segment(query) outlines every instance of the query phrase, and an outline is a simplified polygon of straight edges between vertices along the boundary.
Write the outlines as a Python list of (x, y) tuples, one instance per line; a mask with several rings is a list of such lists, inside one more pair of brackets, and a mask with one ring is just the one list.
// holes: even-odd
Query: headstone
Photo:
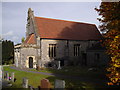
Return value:
[(58, 63), (58, 69), (61, 69), (60, 62), (59, 60)]
[(54, 86), (55, 90), (60, 90), (58, 89), (63, 90), (64, 90), (65, 86), (65, 81), (64, 80), (60, 80), (56, 79), (55, 81), (55, 85)]
[(7, 86), (10, 87), (13, 85), (10, 83), (8, 83)]
[(28, 88), (28, 79), (27, 78), (23, 78), (22, 87), (24, 88)]
[(9, 74), (10, 73), (6, 72), (6, 80), (10, 81), (9, 80)]
[(48, 79), (42, 79), (41, 82), (41, 90), (50, 90), (50, 83)]
[(34, 90), (33, 86), (29, 85), (29, 90)]
[(11, 81), (14, 82), (14, 72), (12, 72), (11, 75)]
[(4, 72), (4, 79), (7, 79), (7, 73), (9, 72), (5, 71)]
[[(2, 75), (0, 74), (0, 90), (2, 89)], [(0, 65), (0, 73), (3, 73), (2, 72), (2, 65)]]
[(6, 79), (6, 72), (4, 70), (4, 76), (3, 74), (4, 77), (2, 78)]
[(2, 78), (4, 81), (4, 74), (5, 74), (3, 70), (2, 72)]

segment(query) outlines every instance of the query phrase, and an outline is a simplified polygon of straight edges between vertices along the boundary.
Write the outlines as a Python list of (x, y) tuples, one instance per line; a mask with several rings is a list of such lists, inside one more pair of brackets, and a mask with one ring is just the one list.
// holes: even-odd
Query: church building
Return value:
[(95, 24), (93, 24), (78, 22), (63, 20), (54, 19), (41, 17), (34, 16), (34, 15), (33, 11), (29, 7), (28, 14), (26, 29), (26, 40), (22, 43), (18, 45), (15, 45), (15, 65), (16, 67), (31, 68), (36, 68), (37, 66), (44, 67), (53, 67), (59, 60), (61, 65), (61, 66), (72, 65), (79, 65), (84, 66), (82, 65), (88, 66), (96, 64), (96, 62), (94, 62), (94, 59), (98, 60), (98, 58), (100, 62), (107, 60), (108, 59), (105, 59), (106, 56), (102, 54), (100, 54), (104, 52), (104, 49), (102, 52), (98, 50), (97, 53), (91, 50), (92, 47), (99, 43), (99, 42), (102, 38), (102, 36), (97, 28)]

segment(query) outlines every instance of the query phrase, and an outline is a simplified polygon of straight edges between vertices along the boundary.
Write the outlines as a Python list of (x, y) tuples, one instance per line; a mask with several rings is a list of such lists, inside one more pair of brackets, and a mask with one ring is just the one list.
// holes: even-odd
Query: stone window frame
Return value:
[(74, 56), (80, 56), (80, 49), (81, 45), (79, 44), (74, 44)]
[(55, 58), (56, 56), (56, 50), (57, 52), (56, 48), (57, 50), (57, 45), (55, 44), (49, 44), (49, 47), (48, 54), (50, 58)]

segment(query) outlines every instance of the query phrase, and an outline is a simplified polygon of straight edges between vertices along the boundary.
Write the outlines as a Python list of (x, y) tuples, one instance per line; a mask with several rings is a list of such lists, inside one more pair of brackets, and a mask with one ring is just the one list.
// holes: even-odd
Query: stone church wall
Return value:
[(16, 67), (20, 66), (21, 62), (20, 51), (22, 50), (20, 49), (21, 45), (17, 45), (15, 46), (14, 47), (14, 59), (15, 65)]
[[(87, 62), (88, 66), (89, 64), (90, 66), (93, 61), (92, 60), (93, 57), (94, 59), (94, 57), (90, 51), (90, 53), (88, 52), (89, 53), (86, 52), (87, 48), (91, 47), (94, 44), (98, 42), (94, 41), (83, 41), (67, 40), (57, 40), (47, 39), (43, 39), (37, 38), (37, 47), (38, 47), (40, 48), (36, 48), (32, 47), (35, 45), (28, 45), (28, 47), (22, 47), (18, 49), (19, 48), (14, 49), (16, 50), (15, 55), (15, 65), (18, 67), (29, 68), (29, 58), (32, 57), (33, 59), (33, 68), (36, 68), (36, 65), (39, 65), (40, 67), (44, 67), (48, 65), (48, 63), (56, 60), (63, 59), (65, 64), (66, 65), (70, 63), (71, 61), (73, 64), (76, 63), (81, 65), (83, 61), (82, 54), (83, 53), (89, 54), (85, 57), (89, 57), (90, 55), (90, 58), (87, 58)], [(54, 58), (50, 58), (49, 55), (49, 44), (56, 44), (56, 57)], [(74, 56), (74, 44), (80, 44), (80, 55), (78, 56)]]
[(25, 47), (21, 48), (21, 64), (23, 68), (27, 68), (25, 67), (29, 68), (29, 58), (32, 57), (33, 59), (33, 68), (36, 68), (37, 60), (37, 49), (36, 49), (32, 47)]
[[(81, 56), (74, 56), (74, 44), (80, 44), (81, 48), (80, 49), (80, 53), (84, 52), (85, 54), (86, 52), (86, 50), (87, 48), (93, 46), (91, 45), (96, 43), (96, 41), (76, 41), (68, 40), (70, 41), (66, 40), (55, 40), (45, 39), (41, 39), (41, 61), (43, 62), (41, 62), (44, 67), (44, 63), (45, 64), (49, 62), (54, 61), (56, 59), (61, 59), (59, 58), (65, 59), (66, 62), (72, 61), (76, 60), (80, 62), (78, 63), (81, 63)], [(51, 59), (49, 56), (49, 44), (56, 44), (57, 46), (56, 53), (56, 57)]]
[[(17, 68), (19, 64), (20, 65), (21, 60), (20, 55), (20, 49), (15, 49), (14, 53), (15, 51), (14, 55), (14, 59), (15, 65)], [(18, 50), (19, 50), (19, 51), (18, 52)]]
[[(104, 66), (109, 62), (110, 58), (109, 57), (105, 52), (106, 51), (100, 50), (93, 50), (95, 51), (92, 50), (87, 52), (87, 55), (88, 59), (87, 57), (88, 63), (87, 61), (88, 65), (89, 66)], [(99, 57), (97, 59), (95, 58), (95, 54), (99, 54)]]
[(44, 63), (45, 64), (54, 60), (54, 58), (51, 59), (49, 56), (49, 44), (56, 44), (57, 45), (56, 52), (56, 58), (61, 58), (65, 56), (65, 53), (64, 52), (66, 43), (65, 42), (67, 41), (57, 40), (43, 39), (41, 41), (41, 60), (44, 67)]

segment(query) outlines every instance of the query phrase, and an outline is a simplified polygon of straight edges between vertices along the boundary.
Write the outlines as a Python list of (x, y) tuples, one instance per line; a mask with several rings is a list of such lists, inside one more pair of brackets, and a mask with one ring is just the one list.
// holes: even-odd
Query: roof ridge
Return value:
[(74, 21), (67, 20), (57, 19), (44, 17), (39, 17), (35, 16), (35, 18), (40, 18), (53, 20), (61, 21), (68, 22), (77, 23), (90, 25), (97, 26), (95, 24), (87, 23)]

